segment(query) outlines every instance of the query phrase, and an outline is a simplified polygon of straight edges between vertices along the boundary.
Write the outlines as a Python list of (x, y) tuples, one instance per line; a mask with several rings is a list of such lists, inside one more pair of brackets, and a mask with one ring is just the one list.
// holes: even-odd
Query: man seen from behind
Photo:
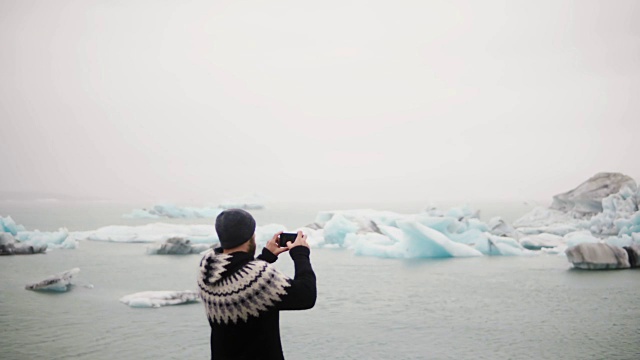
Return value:
[[(220, 242), (220, 247), (205, 254), (200, 263), (200, 270), (198, 280), (199, 293), (204, 303), (211, 330), (210, 342), (212, 359), (284, 359), (279, 330), (279, 310), (300, 310), (313, 308), (316, 298), (316, 278), (309, 259), (310, 251), (306, 236), (299, 231), (294, 242), (288, 242), (286, 247), (278, 247), (278, 240), (281, 232), (277, 233), (269, 240), (259, 256), (254, 258), (256, 248), (255, 237), (256, 222), (248, 212), (240, 209), (224, 210), (217, 216), (215, 226)], [(292, 279), (275, 269), (271, 263), (275, 262), (280, 254), (288, 251), (294, 262), (296, 276)]]

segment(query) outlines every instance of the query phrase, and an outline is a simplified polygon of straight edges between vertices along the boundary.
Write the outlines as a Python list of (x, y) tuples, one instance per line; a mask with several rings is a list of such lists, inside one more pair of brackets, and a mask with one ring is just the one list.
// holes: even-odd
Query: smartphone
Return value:
[(281, 234), (280, 234), (278, 242), (279, 247), (287, 247), (287, 242), (292, 241), (290, 242), (294, 242), (297, 237), (297, 233), (283, 233)]

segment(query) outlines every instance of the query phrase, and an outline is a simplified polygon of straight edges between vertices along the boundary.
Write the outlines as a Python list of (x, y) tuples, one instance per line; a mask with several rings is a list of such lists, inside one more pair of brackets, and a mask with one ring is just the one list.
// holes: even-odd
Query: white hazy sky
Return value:
[(206, 202), (258, 193), (277, 201), (393, 201), (543, 199), (570, 189), (599, 171), (620, 171), (640, 180), (640, 20), (640, 1), (428, 1), (278, 0), (162, 1), (114, 0), (54, 1), (0, 0), (0, 191), (36, 191), (119, 200), (160, 200)]

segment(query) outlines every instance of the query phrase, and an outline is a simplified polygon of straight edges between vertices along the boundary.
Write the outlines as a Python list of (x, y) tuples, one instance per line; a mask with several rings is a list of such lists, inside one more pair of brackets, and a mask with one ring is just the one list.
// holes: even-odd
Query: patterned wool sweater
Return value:
[(292, 280), (269, 264), (278, 258), (265, 248), (255, 260), (247, 252), (237, 252), (230, 254), (222, 254), (218, 249), (206, 253), (200, 263), (200, 271), (198, 279), (199, 292), (204, 303), (211, 330), (211, 358), (216, 360), (225, 359), (284, 359), (279, 332), (279, 310), (300, 310), (313, 308), (316, 298), (316, 279), (309, 258), (310, 251), (307, 247), (298, 246), (289, 251), (295, 265), (295, 276)]

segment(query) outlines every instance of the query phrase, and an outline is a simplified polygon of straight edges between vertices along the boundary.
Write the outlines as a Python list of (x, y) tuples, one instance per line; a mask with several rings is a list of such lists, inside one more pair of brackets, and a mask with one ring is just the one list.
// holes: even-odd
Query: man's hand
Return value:
[(283, 232), (284, 231), (279, 231), (266, 243), (265, 248), (275, 255), (277, 256), (282, 253), (287, 251), (291, 248), (287, 247), (279, 247), (278, 242), (279, 237)]
[(309, 244), (307, 242), (307, 235), (302, 234), (302, 231), (298, 231), (296, 239), (293, 243), (289, 241), (288, 243), (287, 241), (287, 246), (288, 250), (290, 250), (295, 247), (298, 246), (304, 246), (308, 248), (309, 248)]

